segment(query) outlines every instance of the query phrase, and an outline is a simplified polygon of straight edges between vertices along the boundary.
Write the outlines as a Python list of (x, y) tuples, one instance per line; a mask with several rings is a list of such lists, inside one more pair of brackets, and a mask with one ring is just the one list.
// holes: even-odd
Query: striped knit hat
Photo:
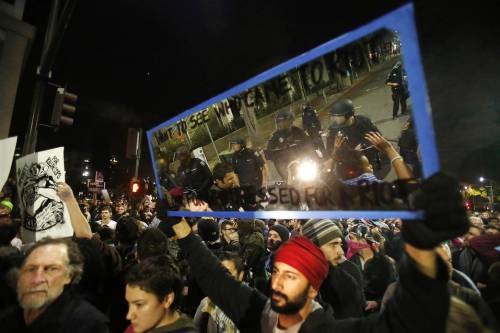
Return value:
[(342, 236), (342, 232), (334, 222), (330, 219), (311, 219), (304, 225), (302, 230), (302, 234), (310, 240), (317, 246), (320, 247), (326, 244), (334, 239)]

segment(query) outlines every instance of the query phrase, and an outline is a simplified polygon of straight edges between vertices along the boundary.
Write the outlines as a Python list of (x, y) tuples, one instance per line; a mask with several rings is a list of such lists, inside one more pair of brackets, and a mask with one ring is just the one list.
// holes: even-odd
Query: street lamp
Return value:
[(480, 178), (479, 176), (479, 180), (481, 183), (485, 181), (485, 178), (481, 176)]

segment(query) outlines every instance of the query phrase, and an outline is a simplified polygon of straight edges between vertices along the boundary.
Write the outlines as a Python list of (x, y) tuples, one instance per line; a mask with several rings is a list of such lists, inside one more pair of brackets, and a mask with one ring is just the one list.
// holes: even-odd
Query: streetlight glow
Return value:
[(480, 182), (484, 182), (485, 178), (481, 176), (479, 179)]

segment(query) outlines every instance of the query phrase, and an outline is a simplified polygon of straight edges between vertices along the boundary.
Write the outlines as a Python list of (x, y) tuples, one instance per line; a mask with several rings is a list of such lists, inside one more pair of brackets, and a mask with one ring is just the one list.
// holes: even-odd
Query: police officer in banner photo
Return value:
[(178, 178), (184, 190), (195, 190), (197, 198), (208, 201), (209, 197), (209, 190), (213, 182), (210, 170), (205, 162), (197, 158), (192, 157), (189, 148), (184, 145), (177, 147), (176, 154), (177, 158), (181, 163), (177, 171)]
[(392, 118), (393, 120), (397, 118), (399, 109), (399, 105), (401, 105), (401, 112), (404, 116), (407, 112), (407, 106), (406, 101), (409, 96), (407, 85), (406, 73), (400, 61), (398, 61), (393, 67), (387, 77), (386, 81), (386, 85), (390, 86), (392, 91), (393, 107), (393, 111)]
[(359, 115), (355, 115), (354, 110), (354, 105), (352, 101), (348, 99), (341, 99), (333, 104), (330, 113), (332, 124), (330, 125), (327, 140), (327, 150), (328, 154), (332, 154), (334, 146), (335, 138), (338, 134), (347, 138), (346, 144), (352, 148), (355, 149), (361, 150), (376, 170), (380, 169), (380, 159), (377, 150), (369, 147), (372, 145), (365, 139), (365, 135), (370, 132), (379, 132), (378, 128), (373, 124), (371, 120), (367, 117)]
[(326, 152), (321, 136), (321, 123), (317, 113), (315, 109), (308, 103), (304, 103), (302, 106), (302, 127), (306, 132), (311, 139), (314, 145), (315, 149), (318, 149), (324, 156)]
[(235, 172), (238, 176), (241, 187), (252, 187), (255, 191), (267, 185), (268, 171), (266, 163), (260, 153), (249, 148), (246, 145), (245, 139), (239, 137), (230, 140), (231, 147), (234, 152), (231, 161)]
[(282, 180), (288, 180), (288, 165), (293, 161), (305, 157), (313, 152), (313, 147), (309, 138), (303, 129), (300, 128), (293, 125), (294, 117), (293, 113), (289, 111), (279, 111), (276, 116), (275, 120), (277, 128), (268, 142), (266, 154), (266, 158), (272, 160)]

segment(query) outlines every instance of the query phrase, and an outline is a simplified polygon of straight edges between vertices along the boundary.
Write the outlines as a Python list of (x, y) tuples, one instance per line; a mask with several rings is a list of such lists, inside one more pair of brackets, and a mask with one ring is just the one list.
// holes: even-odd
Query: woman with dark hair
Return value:
[[(182, 296), (182, 281), (179, 269), (173, 260), (167, 256), (157, 256), (148, 258), (131, 268), (126, 278), (126, 299), (129, 305), (127, 316), (135, 333), (150, 332), (158, 333), (168, 332), (172, 333), (176, 332), (181, 333), (197, 332), (192, 320), (188, 317), (179, 311), (179, 308)], [(126, 332), (131, 331), (129, 327)]]

